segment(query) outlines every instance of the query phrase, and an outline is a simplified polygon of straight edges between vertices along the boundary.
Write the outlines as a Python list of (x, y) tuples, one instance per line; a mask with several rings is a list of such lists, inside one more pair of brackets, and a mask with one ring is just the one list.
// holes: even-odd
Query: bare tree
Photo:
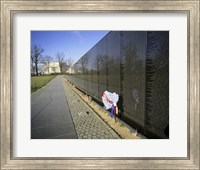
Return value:
[(70, 67), (73, 65), (74, 61), (72, 58), (68, 57), (66, 60), (66, 64)]
[(31, 68), (32, 74), (35, 74), (35, 68), (34, 59), (33, 50), (31, 48)]
[(49, 75), (50, 62), (54, 59), (50, 56), (48, 55), (47, 55), (43, 58), (43, 63), (44, 63), (47, 69)]
[(61, 74), (63, 73), (63, 67), (65, 64), (65, 54), (61, 52), (58, 52), (56, 55), (56, 57), (59, 63)]
[(42, 54), (44, 51), (44, 49), (37, 45), (33, 45), (31, 48), (31, 62), (33, 63), (31, 63), (33, 71), (35, 70), (36, 75), (38, 76), (38, 63), (42, 61)]

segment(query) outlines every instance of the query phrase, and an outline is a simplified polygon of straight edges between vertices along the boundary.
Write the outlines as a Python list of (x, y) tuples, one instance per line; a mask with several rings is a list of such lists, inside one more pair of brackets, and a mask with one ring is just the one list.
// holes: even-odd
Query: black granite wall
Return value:
[(122, 69), (121, 76), (123, 76), (122, 85), (122, 92), (123, 100), (124, 112), (123, 116), (132, 120), (143, 128), (144, 126), (145, 120), (145, 72), (146, 70), (145, 65), (146, 55), (147, 33), (145, 32), (140, 32), (136, 31), (138, 32), (121, 32), (121, 42), (122, 46), (121, 50), (122, 54)]
[(68, 79), (74, 83), (77, 87), (101, 102), (101, 93), (107, 90), (111, 92), (115, 92), (120, 95), (120, 99), (118, 106), (122, 113), (120, 118), (122, 119), (132, 126), (136, 128), (150, 138), (169, 138), (168, 134), (164, 133), (169, 129), (169, 31), (113, 31), (108, 34), (85, 54), (74, 66), (75, 74), (71, 75), (67, 75)]
[(153, 132), (158, 135), (164, 138), (168, 136), (164, 132), (168, 131), (169, 125), (169, 32), (154, 32), (150, 31), (148, 32), (147, 33), (147, 48), (146, 71), (146, 111), (145, 128), (149, 131)]

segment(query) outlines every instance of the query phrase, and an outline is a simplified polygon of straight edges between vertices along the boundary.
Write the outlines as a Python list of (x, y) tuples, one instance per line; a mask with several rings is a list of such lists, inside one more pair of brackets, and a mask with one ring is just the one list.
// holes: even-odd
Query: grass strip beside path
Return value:
[(56, 75), (46, 75), (44, 76), (35, 76), (31, 77), (31, 93), (32, 93), (44, 86), (52, 80), (55, 76)]

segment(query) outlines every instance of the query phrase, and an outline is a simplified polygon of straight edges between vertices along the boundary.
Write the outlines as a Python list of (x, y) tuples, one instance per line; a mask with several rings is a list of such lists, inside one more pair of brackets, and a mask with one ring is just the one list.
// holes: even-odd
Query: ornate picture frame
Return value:
[[(200, 150), (199, 145), (199, 105), (200, 101), (199, 94), (199, 72), (200, 74), (199, 65), (200, 64), (199, 57), (199, 0), (190, 1), (188, 0), (175, 0), (167, 1), (163, 0), (139, 1), (132, 0), (122, 1), (113, 1), (109, 0), (103, 1), (76, 1), (72, 0), (68, 1), (39, 1), (13, 1), (1, 0), (1, 58), (0, 63), (1, 77), (0, 81), (1, 93), (0, 101), (1, 101), (0, 111), (1, 123), (1, 128), (0, 132), (1, 138), (0, 153), (1, 151), (1, 169), (200, 169), (199, 160), (199, 154)], [(36, 12), (50, 13), (54, 13), (95, 12), (101, 13), (112, 12), (139, 13), (150, 12), (163, 13), (176, 13), (187, 12), (188, 29), (188, 65), (187, 72), (188, 76), (187, 85), (187, 91), (188, 95), (187, 99), (188, 111), (188, 154), (187, 158), (127, 158), (123, 157), (103, 158), (61, 158), (57, 157), (39, 158), (15, 158), (12, 156), (13, 142), (14, 142), (12, 137), (13, 129), (13, 67), (12, 63), (13, 43), (12, 39), (13, 31), (13, 16), (17, 13), (38, 13)]]

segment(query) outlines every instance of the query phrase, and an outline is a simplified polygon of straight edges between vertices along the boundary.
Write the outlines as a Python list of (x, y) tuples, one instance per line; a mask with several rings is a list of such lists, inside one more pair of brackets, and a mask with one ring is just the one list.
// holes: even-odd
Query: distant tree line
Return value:
[(48, 55), (45, 55), (44, 57), (43, 53), (45, 50), (39, 45), (35, 45), (34, 43), (31, 48), (31, 71), (32, 75), (38, 76), (41, 71), (41, 67), (40, 64), (45, 64), (46, 68), (47, 66), (48, 74), (49, 74), (50, 63), (54, 61), (58, 62), (59, 64), (61, 75), (64, 72), (63, 67), (67, 66), (70, 67), (74, 62), (74, 60), (72, 58), (68, 57), (67, 58), (63, 52), (57, 52), (54, 58), (52, 56)]

